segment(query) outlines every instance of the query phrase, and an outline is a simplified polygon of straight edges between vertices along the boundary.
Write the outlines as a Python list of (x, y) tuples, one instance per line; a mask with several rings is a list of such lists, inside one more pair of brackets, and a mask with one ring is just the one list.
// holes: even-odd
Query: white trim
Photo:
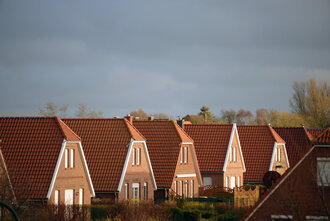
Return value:
[(132, 165), (135, 165), (136, 164), (135, 160), (136, 162), (136, 152), (135, 148), (132, 148)]
[(231, 145), (233, 140), (234, 134), (236, 127), (236, 123), (234, 123), (232, 129), (229, 142), (228, 145), (225, 159), (223, 167), (223, 172), (226, 172), (227, 162), (228, 164), (228, 157), (230, 161), (231, 159), (231, 155), (232, 157), (231, 150)]
[(180, 145), (193, 145), (193, 142), (181, 142)]
[(306, 220), (326, 220), (324, 219), (328, 220), (328, 216), (306, 216)]
[(286, 144), (284, 143), (280, 143), (278, 144), (282, 144), (284, 148), (284, 152), (286, 161), (288, 166), (289, 169), (290, 167), (290, 163), (289, 162), (287, 153), (286, 148)]
[[(315, 148), (316, 146), (320, 146), (318, 145), (314, 145), (295, 165), (282, 179), (266, 196), (255, 208), (245, 220), (247, 220), (252, 217), (252, 216), (263, 204), (279, 187), (291, 174), (303, 161)], [(326, 147), (330, 147), (330, 146), (326, 146)]]
[(121, 176), (119, 184), (117, 190), (118, 191), (120, 192), (124, 179), (126, 173), (129, 160), (132, 148), (134, 143), (143, 143), (146, 153), (147, 157), (147, 161), (150, 169), (153, 183), (154, 189), (155, 190), (157, 190), (157, 187), (153, 171), (149, 155), (146, 143), (146, 141), (136, 141), (131, 138), (131, 139), (125, 161)]
[(75, 152), (74, 149), (70, 149), (70, 168), (74, 168), (75, 162), (74, 163), (75, 157), (74, 156)]
[(244, 159), (242, 152), (241, 143), (240, 145), (240, 140), (237, 127), (235, 123), (235, 131), (237, 139), (239, 150), (240, 155), (242, 160), (243, 168), (243, 172), (246, 172), (246, 169)]
[(187, 163), (188, 161), (188, 153), (187, 146), (185, 146), (184, 149), (184, 163)]
[(180, 150), (180, 162), (182, 165), (183, 161), (183, 153), (184, 155), (183, 151), (183, 147), (181, 145)]
[(54, 171), (53, 175), (48, 192), (46, 198), (49, 199), (50, 199), (51, 194), (56, 178), (63, 155), (67, 141), (64, 139), (62, 143), (62, 145), (58, 159), (55, 167), (55, 171)]
[(142, 160), (140, 160), (141, 154), (140, 155), (141, 149), (140, 148), (136, 148), (136, 165), (140, 165), (140, 161)]
[(330, 157), (317, 157), (317, 161), (329, 161), (330, 159)]
[(64, 156), (65, 154), (65, 168), (69, 168), (69, 150), (67, 149), (64, 150), (65, 152)]
[(271, 215), (271, 219), (293, 219), (293, 216), (291, 215)]
[(271, 162), (269, 167), (269, 171), (272, 171), (272, 169), (274, 162), (275, 155), (277, 154), (277, 149), (276, 148), (277, 144), (278, 143), (274, 142), (273, 151), (271, 159)]
[(196, 177), (196, 174), (180, 174), (176, 175), (177, 178), (181, 178), (192, 177)]
[(191, 198), (194, 198), (194, 180), (190, 180), (191, 188), (190, 186), (191, 191), (190, 189), (190, 194)]

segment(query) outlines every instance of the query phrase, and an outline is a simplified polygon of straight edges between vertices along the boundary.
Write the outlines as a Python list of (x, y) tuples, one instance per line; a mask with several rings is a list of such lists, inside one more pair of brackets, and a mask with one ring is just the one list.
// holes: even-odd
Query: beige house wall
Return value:
[[(243, 169), (244, 171), (243, 162), (243, 157), (240, 152), (239, 147), (239, 143), (237, 135), (235, 132), (232, 140), (231, 147), (235, 147), (236, 153), (236, 161), (230, 161), (230, 156), (228, 155), (229, 157), (227, 163), (226, 171), (224, 172), (223, 177), (223, 184), (221, 184), (225, 187), (230, 187), (230, 179), (233, 175), (235, 178), (236, 186), (242, 186), (243, 184)], [(227, 176), (229, 186), (226, 186), (226, 178)], [(238, 181), (238, 176), (239, 178), (239, 184)]]
[[(146, 145), (142, 142), (134, 142), (132, 148), (130, 155), (130, 157), (121, 190), (118, 194), (118, 199), (119, 201), (126, 200), (125, 197), (125, 184), (128, 184), (128, 199), (132, 199), (133, 196), (132, 191), (132, 184), (135, 183), (139, 183), (140, 188), (139, 189), (140, 200), (144, 201), (144, 183), (147, 183), (148, 195), (148, 200), (153, 200), (154, 198), (154, 187), (152, 177), (151, 169), (148, 162), (147, 158), (147, 154), (145, 146)], [(137, 149), (139, 148), (140, 150), (140, 163), (141, 164), (137, 165), (137, 161), (135, 161), (135, 165), (132, 165), (133, 159), (133, 155), (132, 153), (133, 149)], [(137, 152), (135, 150), (135, 156), (137, 156)]]
[[(49, 203), (54, 204), (55, 200), (55, 190), (59, 190), (59, 203), (64, 205), (65, 201), (65, 190), (73, 189), (74, 197), (73, 195), (74, 204), (79, 204), (79, 189), (82, 188), (83, 190), (83, 205), (87, 205), (91, 204), (91, 193), (88, 181), (87, 171), (84, 169), (82, 157), (83, 157), (79, 147), (79, 143), (75, 143), (67, 142), (65, 148), (65, 149), (69, 149), (69, 167), (65, 169), (65, 151), (63, 154), (54, 186), (52, 190), (51, 196), (49, 202)], [(71, 161), (71, 149), (75, 150), (74, 151), (74, 167), (72, 168), (70, 167)]]
[[(192, 144), (181, 144), (180, 149), (180, 151), (174, 176), (174, 177), (171, 188), (175, 193), (175, 184), (174, 184), (176, 181), (177, 190), (176, 194), (180, 196), (184, 195), (186, 198), (186, 187), (185, 183), (187, 183), (188, 190), (187, 188), (187, 190), (189, 199), (191, 196), (191, 181), (193, 181), (193, 197), (199, 197), (199, 185), (197, 177), (199, 172), (195, 167), (192, 155), (194, 151), (193, 147), (194, 148)], [(181, 164), (181, 153), (185, 154), (183, 150), (183, 152), (181, 152), (181, 147), (184, 150), (185, 146), (187, 148), (188, 156), (186, 164), (184, 161)], [(195, 174), (195, 176), (185, 177), (176, 177), (179, 175), (183, 175), (186, 174)], [(181, 180), (182, 186), (182, 194), (181, 191), (180, 182)]]
[(280, 161), (276, 161), (276, 157), (274, 154), (273, 158), (273, 162), (272, 169), (273, 171), (277, 171), (280, 175), (284, 174), (284, 173), (289, 167), (287, 160), (287, 156), (286, 155), (285, 146), (282, 144), (277, 144), (276, 147), (280, 149)]

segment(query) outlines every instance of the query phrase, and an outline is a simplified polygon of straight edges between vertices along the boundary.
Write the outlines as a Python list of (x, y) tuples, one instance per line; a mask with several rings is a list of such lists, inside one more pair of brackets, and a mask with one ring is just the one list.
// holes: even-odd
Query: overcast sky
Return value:
[(135, 109), (142, 108), (148, 113), (166, 112), (173, 117), (199, 113), (201, 105), (208, 105), (215, 114), (219, 116), (222, 109), (248, 109), (253, 110), (263, 108), (290, 111), (289, 100), (292, 95), (292, 85), (294, 81), (305, 81), (312, 77), (330, 82), (330, 0), (324, 0), (264, 0), (256, 1), (186, 0), (159, 0), (51, 1), (46, 0), (34, 1), (0, 0), (0, 116), (25, 116), (38, 115), (40, 109), (49, 101), (59, 105), (69, 103), (72, 116), (77, 110), (77, 105), (83, 103), (91, 110), (102, 110), (105, 117), (123, 116)]

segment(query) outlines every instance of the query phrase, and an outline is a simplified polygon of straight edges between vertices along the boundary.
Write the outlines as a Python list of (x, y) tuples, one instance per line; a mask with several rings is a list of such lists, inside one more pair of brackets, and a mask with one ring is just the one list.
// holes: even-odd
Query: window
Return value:
[(70, 155), (71, 153), (70, 160), (70, 168), (74, 168), (74, 151), (75, 153), (74, 149), (70, 149)]
[(233, 147), (233, 161), (236, 162), (237, 161), (236, 156), (236, 149), (237, 148)]
[(79, 207), (81, 208), (83, 204), (84, 195), (84, 191), (81, 187), (79, 190)]
[(74, 198), (74, 196), (73, 192), (74, 193), (73, 189), (68, 189), (66, 190), (65, 191), (65, 205), (73, 205), (74, 200), (73, 196)]
[(232, 148), (231, 146), (229, 153), (230, 162), (232, 162)]
[(136, 162), (137, 160), (137, 165), (140, 165), (140, 148), (137, 148), (137, 159)]
[(321, 186), (330, 186), (330, 158), (317, 158), (317, 169), (318, 185)]
[(183, 148), (181, 148), (180, 161), (180, 163), (183, 163)]
[(227, 187), (229, 187), (228, 181), (228, 177), (225, 177), (225, 187), (229, 188)]
[(135, 165), (135, 148), (133, 148), (132, 151), (132, 165)]
[(212, 186), (212, 177), (203, 177), (204, 190), (205, 189), (206, 189), (207, 186)]
[(232, 190), (235, 186), (235, 180), (236, 182), (235, 176), (231, 176), (231, 182), (230, 187)]
[(176, 195), (177, 193), (177, 181), (174, 181), (174, 189)]
[(191, 192), (190, 190), (191, 198), (195, 197), (194, 196), (194, 180), (191, 180)]
[(179, 181), (180, 187), (180, 194), (182, 197), (183, 191), (183, 185), (182, 181)]
[(133, 183), (132, 185), (132, 189), (133, 199), (140, 199), (139, 191), (140, 185), (139, 183)]
[(129, 192), (128, 194), (129, 187), (128, 189), (128, 185), (126, 182), (125, 187), (125, 199), (128, 199), (129, 197)]
[(184, 159), (185, 157), (184, 162), (185, 163), (189, 162), (188, 161), (188, 154), (187, 147), (184, 147), (184, 152), (185, 154)]
[(281, 161), (281, 149), (279, 148), (277, 148), (277, 155), (278, 161)]
[(188, 197), (188, 182), (186, 179), (185, 184), (185, 197)]
[(54, 205), (57, 206), (58, 206), (59, 202), (59, 191), (57, 190), (55, 190), (54, 195)]
[(274, 221), (289, 221), (293, 219), (292, 215), (271, 215), (271, 220)]
[(237, 186), (240, 187), (240, 176), (238, 176), (237, 179)]
[(306, 216), (306, 220), (311, 221), (328, 221), (328, 216)]
[(147, 200), (148, 200), (148, 184), (146, 181), (144, 184), (144, 199)]
[(65, 149), (65, 168), (68, 168), (69, 160), (69, 150), (67, 149)]

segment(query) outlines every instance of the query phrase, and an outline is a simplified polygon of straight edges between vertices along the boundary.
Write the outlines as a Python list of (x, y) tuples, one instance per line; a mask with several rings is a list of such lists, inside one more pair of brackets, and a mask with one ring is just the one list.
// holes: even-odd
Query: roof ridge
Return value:
[(271, 134), (276, 142), (279, 143), (287, 143), (282, 139), (284, 138), (281, 138), (279, 134), (272, 128), (270, 124), (266, 125), (268, 126), (269, 130), (271, 133)]
[[(80, 142), (81, 138), (69, 127), (57, 116), (55, 117), (54, 117), (56, 122), (59, 127), (61, 132), (67, 141), (68, 140), (74, 141), (79, 140)], [(68, 134), (64, 131), (66, 127), (67, 131), (68, 129), (68, 133), (72, 133), (70, 134)], [(72, 137), (69, 136), (71, 135)], [(78, 139), (75, 139), (76, 138)]]
[(133, 128), (145, 141), (146, 139), (139, 130), (126, 119), (124, 118), (122, 118), (126, 124), (128, 130), (130, 134), (133, 138), (135, 141), (134, 136), (134, 134), (132, 132), (130, 128)]
[(184, 134), (185, 136), (186, 134), (187, 138), (191, 140), (192, 143), (193, 141), (193, 140), (180, 126), (176, 123), (177, 122), (173, 120), (171, 121), (170, 121), (174, 127), (176, 132), (179, 137), (181, 141), (181, 142), (185, 142), (179, 131), (179, 127), (180, 129)]
[(314, 144), (323, 143), (327, 143), (322, 141), (321, 142), (322, 137), (324, 138), (329, 132), (330, 134), (330, 126), (328, 127), (320, 134), (315, 138), (313, 139), (312, 143)]
[(311, 135), (303, 125), (302, 127), (306, 135), (309, 140), (310, 143), (314, 138), (315, 137)]

